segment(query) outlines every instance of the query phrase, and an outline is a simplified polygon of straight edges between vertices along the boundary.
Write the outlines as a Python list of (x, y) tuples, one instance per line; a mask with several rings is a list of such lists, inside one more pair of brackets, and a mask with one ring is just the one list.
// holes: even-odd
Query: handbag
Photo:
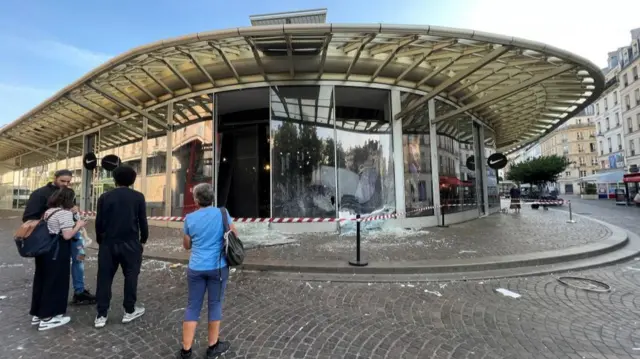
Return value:
[(245, 251), (242, 242), (234, 232), (230, 228), (228, 217), (228, 213), (225, 207), (220, 208), (222, 218), (223, 226), (224, 230), (223, 239), (224, 240), (223, 247), (228, 266), (235, 266), (242, 265), (245, 257)]
[(22, 224), (14, 234), (14, 241), (17, 247), (19, 253), (22, 257), (33, 258), (49, 253), (53, 252), (53, 259), (56, 259), (58, 252), (58, 235), (51, 235), (48, 230), (47, 221), (55, 214), (63, 209), (53, 210), (45, 219), (44, 214), (41, 220), (29, 220)]

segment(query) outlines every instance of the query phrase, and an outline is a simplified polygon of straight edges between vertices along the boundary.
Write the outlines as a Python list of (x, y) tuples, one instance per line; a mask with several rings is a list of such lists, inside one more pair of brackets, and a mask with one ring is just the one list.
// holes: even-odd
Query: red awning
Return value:
[(628, 174), (624, 174), (623, 177), (623, 182), (628, 183), (633, 183), (640, 182), (640, 173), (632, 173)]
[(462, 181), (455, 177), (442, 176), (441, 175), (439, 179), (440, 185), (444, 184), (456, 186), (460, 186), (462, 185)]

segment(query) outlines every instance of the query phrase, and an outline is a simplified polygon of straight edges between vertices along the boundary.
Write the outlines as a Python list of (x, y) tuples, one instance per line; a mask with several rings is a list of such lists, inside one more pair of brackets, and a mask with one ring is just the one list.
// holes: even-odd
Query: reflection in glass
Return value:
[[(179, 215), (183, 216), (196, 210), (197, 207), (191, 194), (194, 186), (201, 183), (212, 183), (212, 136), (211, 119), (187, 125), (173, 132), (173, 147), (172, 151), (173, 161), (173, 184), (172, 213), (173, 217)], [(155, 177), (164, 177), (166, 172), (165, 151), (162, 150), (162, 144), (166, 150), (166, 139), (163, 143), (159, 143), (158, 149), (148, 153), (147, 168), (147, 187)], [(156, 143), (148, 143), (149, 147), (153, 147)], [(163, 196), (158, 192), (158, 200)]]
[[(402, 130), (404, 169), (404, 185), (406, 217), (414, 217), (435, 215), (433, 208), (423, 209), (427, 207), (433, 207), (433, 190), (431, 172), (431, 157), (428, 112), (427, 106), (423, 106), (421, 109), (402, 119)], [(401, 105), (403, 109), (413, 100), (420, 96), (414, 94), (406, 93), (402, 93)]]
[(272, 160), (271, 166), (273, 194), (272, 217), (336, 217), (336, 185), (335, 160), (336, 156), (335, 135), (335, 122), (333, 116), (333, 88), (329, 86), (310, 86), (306, 87), (274, 87), (270, 89), (271, 109)]
[(351, 214), (369, 214), (375, 212), (391, 212), (395, 210), (394, 166), (393, 168), (389, 92), (382, 90), (346, 87), (336, 87), (336, 116), (338, 184), (338, 194), (341, 216)]
[(217, 116), (216, 153), (216, 175), (217, 201), (218, 206), (225, 206), (234, 217), (266, 218), (270, 217), (271, 201), (271, 184), (269, 108), (269, 88), (257, 88), (238, 91), (223, 92), (216, 95)]
[(166, 138), (160, 138), (148, 141), (147, 166), (147, 191), (153, 194), (156, 203), (164, 202), (164, 191), (160, 192), (160, 187), (152, 188), (155, 179), (161, 183), (166, 183), (161, 178), (166, 176), (166, 171), (172, 171), (172, 216), (183, 216), (196, 210), (197, 208), (192, 195), (193, 187), (200, 183), (212, 183), (212, 140), (213, 136), (212, 127), (212, 101), (209, 96), (205, 95), (199, 97), (174, 103), (173, 123), (176, 127), (173, 132), (171, 153), (172, 159), (172, 168), (166, 168), (167, 145)]
[[(473, 121), (468, 115), (461, 115), (437, 124), (437, 142), (439, 165), (439, 179), (440, 199), (444, 214), (470, 210), (477, 210), (476, 188), (477, 184), (476, 175), (476, 167), (480, 164), (474, 153), (473, 140)], [(455, 110), (454, 106), (436, 99), (436, 117)]]
[[(498, 170), (491, 169), (487, 165), (486, 169), (487, 173), (487, 184), (488, 204), (489, 208), (500, 207), (500, 202), (498, 182)], [(491, 155), (496, 152), (495, 147), (495, 136), (494, 132), (487, 128), (483, 126), (482, 128), (484, 132), (484, 146), (485, 158), (487, 158)]]

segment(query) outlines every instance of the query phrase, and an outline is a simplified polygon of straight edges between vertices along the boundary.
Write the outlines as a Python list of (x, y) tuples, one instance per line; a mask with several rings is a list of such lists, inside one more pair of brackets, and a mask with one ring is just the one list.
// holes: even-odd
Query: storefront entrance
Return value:
[(220, 94), (218, 100), (217, 147), (220, 151), (217, 157), (218, 164), (217, 177), (217, 205), (226, 207), (234, 217), (263, 218), (270, 217), (271, 171), (269, 137), (269, 112), (268, 93), (267, 89), (257, 89), (255, 90), (238, 91)]

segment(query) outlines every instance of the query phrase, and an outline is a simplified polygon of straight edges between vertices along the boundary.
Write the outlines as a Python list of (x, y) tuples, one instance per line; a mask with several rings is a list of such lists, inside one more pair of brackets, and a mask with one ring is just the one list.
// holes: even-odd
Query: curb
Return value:
[[(387, 275), (436, 274), (451, 274), (460, 275), (466, 273), (491, 271), (527, 267), (534, 267), (566, 263), (600, 256), (624, 248), (629, 242), (629, 236), (625, 230), (611, 224), (584, 216), (579, 216), (587, 220), (590, 220), (605, 226), (612, 232), (609, 238), (590, 244), (563, 249), (504, 256), (496, 256), (468, 259), (433, 260), (394, 262), (371, 262), (365, 267), (350, 266), (346, 261), (327, 261), (321, 262), (299, 261), (289, 261), (285, 263), (281, 260), (252, 262), (250, 256), (241, 268), (246, 271), (262, 271), (277, 272), (341, 274), (360, 275)], [(559, 212), (565, 211), (550, 209)]]
[[(628, 233), (624, 229), (602, 221), (582, 215), (574, 214), (578, 218), (593, 221), (609, 228), (612, 236), (599, 242), (564, 249), (505, 256), (496, 256), (468, 259), (433, 260), (396, 262), (372, 262), (366, 267), (352, 267), (346, 261), (325, 261), (321, 262), (297, 261), (289, 261), (285, 262), (280, 260), (252, 262), (250, 255), (244, 265), (237, 268), (247, 272), (273, 272), (273, 274), (310, 276), (331, 277), (336, 280), (359, 281), (385, 281), (387, 276), (421, 276), (413, 280), (433, 280), (480, 279), (539, 274), (605, 265), (620, 261), (640, 253), (640, 237)], [(188, 263), (188, 259), (183, 256), (175, 256), (151, 253), (142, 255), (145, 259), (158, 260), (184, 264)], [(630, 246), (630, 235), (637, 240)], [(97, 249), (95, 243), (90, 248)], [(560, 212), (566, 211), (551, 209)]]

